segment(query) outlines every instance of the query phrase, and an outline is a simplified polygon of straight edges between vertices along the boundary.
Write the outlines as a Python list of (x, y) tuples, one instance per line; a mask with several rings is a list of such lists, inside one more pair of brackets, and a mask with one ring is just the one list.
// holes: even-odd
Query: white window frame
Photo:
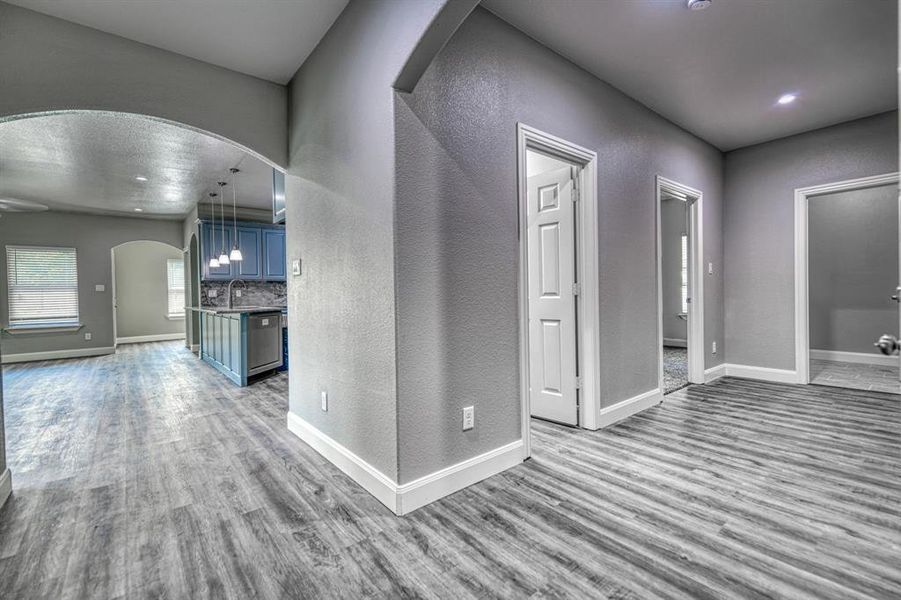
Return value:
[[(7, 287), (7, 331), (12, 332), (34, 330), (61, 330), (76, 329), (81, 327), (78, 274), (78, 262), (77, 249), (73, 247), (40, 246), (20, 245), (6, 245)], [(74, 270), (75, 278), (74, 284), (75, 298), (75, 314), (73, 318), (55, 320), (39, 319), (29, 319), (13, 322), (13, 285), (11, 281), (12, 273), (10, 261), (12, 252), (28, 250), (37, 251), (71, 251), (75, 266)]]
[[(186, 288), (184, 284), (184, 258), (175, 259), (170, 257), (166, 262), (166, 277), (167, 299), (167, 318), (171, 320), (185, 319), (185, 310)], [(180, 288), (172, 286), (171, 265), (176, 262), (181, 263), (181, 277), (178, 281), (182, 284)], [(182, 299), (181, 307), (179, 312), (172, 312), (172, 307), (171, 296), (174, 291), (180, 291)]]

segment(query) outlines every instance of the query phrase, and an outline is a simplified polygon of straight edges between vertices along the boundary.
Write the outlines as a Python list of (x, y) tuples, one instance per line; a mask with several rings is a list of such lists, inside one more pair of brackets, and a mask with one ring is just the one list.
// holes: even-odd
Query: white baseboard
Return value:
[(0, 508), (2, 508), (12, 491), (12, 482), (10, 470), (7, 468), (0, 476)]
[(111, 347), (96, 347), (92, 348), (62, 350), (28, 353), (10, 354), (2, 356), (2, 364), (37, 361), (51, 360), (97, 356), (111, 354), (115, 353), (115, 348)]
[(294, 413), (289, 412), (287, 416), (288, 429), (337, 467), (397, 515), (403, 515), (423, 506), (518, 464), (523, 460), (522, 452), (523, 442), (519, 440), (405, 484), (400, 485), (339, 443), (323, 433)]
[(659, 403), (663, 400), (663, 394), (661, 389), (657, 388), (638, 395), (601, 409), (599, 421), (600, 427), (607, 427), (637, 413), (653, 406)]
[(664, 338), (663, 343), (664, 346), (676, 347), (687, 348), (687, 340), (683, 339), (671, 338)]
[(717, 379), (726, 375), (726, 364), (721, 364), (705, 370), (704, 373), (705, 383), (709, 383)]
[(900, 364), (898, 356), (888, 356), (881, 354), (852, 352), (810, 349), (809, 354), (811, 359), (825, 360), (842, 362), (866, 364), (896, 367)]
[(397, 491), (397, 515), (403, 515), (515, 466), (523, 461), (523, 441), (520, 439), (408, 483), (398, 486)]
[(730, 376), (761, 380), (782, 383), (799, 383), (797, 371), (735, 364), (728, 363), (724, 365), (725, 369), (725, 375)]
[(116, 339), (117, 344), (126, 344), (152, 342), (164, 341), (181, 340), (185, 340), (185, 333), (181, 333), (159, 334), (139, 336), (121, 337)]

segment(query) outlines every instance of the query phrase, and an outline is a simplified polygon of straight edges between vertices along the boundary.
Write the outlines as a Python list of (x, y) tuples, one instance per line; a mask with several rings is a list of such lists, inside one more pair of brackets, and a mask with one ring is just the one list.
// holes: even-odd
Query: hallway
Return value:
[(533, 460), (400, 519), (285, 429), (287, 378), (282, 374), (248, 388), (235, 387), (176, 343), (134, 344), (106, 357), (8, 366), (4, 371), (9, 459), (16, 490), (0, 514), (0, 598), (280, 598), (287, 597), (560, 598), (721, 598), (725, 597), (896, 598), (901, 594), (901, 574), (896, 559), (901, 537), (901, 476), (896, 465), (901, 447), (901, 406), (894, 395), (728, 379), (671, 393), (663, 404), (597, 433), (533, 422)]

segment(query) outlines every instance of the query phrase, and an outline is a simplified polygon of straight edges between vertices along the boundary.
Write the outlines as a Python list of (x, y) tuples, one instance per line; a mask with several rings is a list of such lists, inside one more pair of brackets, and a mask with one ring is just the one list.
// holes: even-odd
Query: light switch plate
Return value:
[(95, 291), (98, 292), (104, 292), (105, 290), (105, 285), (103, 284), (96, 284), (95, 287)]
[(301, 274), (301, 260), (299, 259), (296, 259), (292, 260), (292, 274), (295, 276), (300, 276)]
[(713, 264), (714, 263), (710, 262), (708, 264), (708, 274), (713, 274)]
[(327, 391), (321, 391), (321, 410), (327, 412), (328, 410), (328, 395)]
[(464, 431), (473, 429), (474, 425), (474, 406), (470, 406), (463, 408), (463, 427), (462, 427)]

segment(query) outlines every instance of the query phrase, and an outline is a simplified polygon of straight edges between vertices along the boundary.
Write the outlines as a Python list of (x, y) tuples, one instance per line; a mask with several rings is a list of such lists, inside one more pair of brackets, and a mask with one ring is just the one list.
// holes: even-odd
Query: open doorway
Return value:
[(598, 386), (599, 376), (598, 294), (597, 217), (595, 202), (596, 157), (594, 153), (520, 124), (519, 139), (521, 272), (520, 276), (522, 389), (523, 393), (523, 428), (527, 457), (529, 453), (529, 420), (533, 417), (573, 426), (597, 428), (599, 416)]
[(701, 217), (702, 192), (661, 177), (657, 177), (657, 262), (659, 385), (665, 395), (693, 383), (704, 383), (703, 312)]
[(799, 323), (804, 329), (799, 337), (803, 346), (798, 356), (807, 368), (798, 370), (803, 383), (901, 394), (899, 357), (882, 355), (873, 343), (883, 334), (899, 335), (899, 250), (899, 208), (897, 174), (888, 175), (798, 190), (796, 204), (799, 220), (798, 234), (804, 251), (798, 258), (806, 268), (799, 271), (798, 289), (806, 291), (805, 310), (799, 311)]

